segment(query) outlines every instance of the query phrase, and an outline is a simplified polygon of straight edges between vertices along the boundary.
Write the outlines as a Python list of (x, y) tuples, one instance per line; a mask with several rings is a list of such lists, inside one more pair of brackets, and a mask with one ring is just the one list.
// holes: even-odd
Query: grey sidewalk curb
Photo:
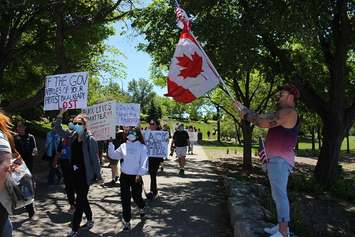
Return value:
[(230, 215), (230, 219), (233, 230), (233, 237), (256, 237), (265, 236), (265, 233), (263, 232), (263, 228), (272, 225), (272, 224), (265, 221), (272, 214), (261, 205), (257, 194), (261, 192), (266, 192), (265, 187), (255, 184), (246, 182), (242, 182), (232, 178), (224, 176), (223, 179), (224, 185), (228, 199), (227, 204)]

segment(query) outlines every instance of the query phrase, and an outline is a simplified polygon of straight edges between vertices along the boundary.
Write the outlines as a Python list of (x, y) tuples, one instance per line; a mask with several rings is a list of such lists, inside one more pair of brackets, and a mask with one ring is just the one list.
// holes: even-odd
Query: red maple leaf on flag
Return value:
[(187, 56), (184, 54), (180, 57), (176, 57), (178, 61), (178, 65), (182, 67), (184, 68), (180, 70), (180, 74), (177, 76), (182, 76), (184, 80), (185, 79), (188, 77), (197, 77), (202, 71), (203, 73), (202, 66), (202, 57), (196, 52), (195, 51), (193, 55), (192, 53), (192, 59), (191, 59)]

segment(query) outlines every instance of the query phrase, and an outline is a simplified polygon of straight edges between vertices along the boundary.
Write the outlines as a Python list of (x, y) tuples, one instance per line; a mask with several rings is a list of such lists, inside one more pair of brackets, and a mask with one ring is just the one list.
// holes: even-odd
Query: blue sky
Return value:
[[(120, 51), (125, 55), (116, 59), (123, 63), (126, 67), (127, 78), (125, 80), (121, 80), (120, 83), (126, 91), (128, 82), (133, 79), (137, 79), (141, 78), (148, 79), (150, 75), (149, 68), (152, 62), (152, 59), (149, 54), (146, 53), (137, 49), (138, 44), (145, 42), (144, 36), (139, 35), (130, 28), (130, 22), (124, 22), (120, 21), (120, 22), (114, 24), (114, 28), (116, 32), (113, 36), (109, 37), (105, 42), (107, 45), (116, 47)], [(154, 85), (154, 91), (160, 96), (166, 93), (166, 88), (161, 88)], [(123, 35), (119, 35), (122, 29), (127, 32), (127, 34)], [(144, 0), (144, 5), (152, 1), (148, 0)]]

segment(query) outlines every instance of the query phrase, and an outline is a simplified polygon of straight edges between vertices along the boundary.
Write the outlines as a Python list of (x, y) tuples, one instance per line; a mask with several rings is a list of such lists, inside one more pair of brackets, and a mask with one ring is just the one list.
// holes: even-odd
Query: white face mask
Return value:
[(133, 134), (129, 134), (127, 137), (128, 140), (131, 141), (135, 141), (136, 140), (136, 136)]

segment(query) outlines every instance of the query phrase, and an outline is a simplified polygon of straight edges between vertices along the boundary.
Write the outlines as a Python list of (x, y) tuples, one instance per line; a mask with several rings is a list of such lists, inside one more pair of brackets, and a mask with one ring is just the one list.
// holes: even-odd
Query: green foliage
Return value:
[(154, 91), (153, 90), (153, 85), (148, 81), (142, 78), (138, 80), (135, 79), (131, 80), (128, 84), (128, 91), (130, 98), (130, 102), (140, 104), (142, 113), (146, 114), (148, 110), (148, 107), (156, 95)]
[(161, 119), (162, 117), (162, 113), (161, 108), (155, 105), (154, 100), (152, 100), (149, 107), (148, 111), (148, 115), (146, 119), (147, 122), (151, 121), (149, 120), (154, 120), (156, 121)]

